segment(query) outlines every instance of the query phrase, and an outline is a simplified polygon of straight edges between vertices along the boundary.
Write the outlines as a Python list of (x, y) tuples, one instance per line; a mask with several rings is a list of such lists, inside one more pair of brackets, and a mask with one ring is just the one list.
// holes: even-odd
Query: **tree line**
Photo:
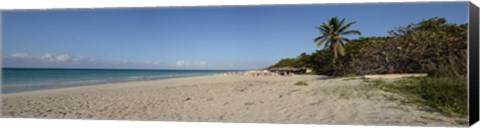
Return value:
[(446, 19), (437, 17), (423, 20), (418, 23), (413, 23), (405, 26), (401, 26), (389, 31), (389, 36), (381, 37), (361, 37), (357, 39), (350, 40), (344, 37), (346, 35), (361, 35), (360, 31), (348, 29), (357, 22), (350, 22), (345, 24), (345, 19), (339, 20), (335, 17), (317, 27), (321, 35), (313, 40), (318, 46), (324, 48), (309, 54), (303, 53), (294, 58), (286, 58), (267, 68), (282, 67), (287, 66), (312, 68), (316, 74), (341, 76), (346, 75), (385, 74), (390, 73), (427, 73), (431, 76), (465, 76), (467, 72), (467, 24), (461, 24), (447, 23)]

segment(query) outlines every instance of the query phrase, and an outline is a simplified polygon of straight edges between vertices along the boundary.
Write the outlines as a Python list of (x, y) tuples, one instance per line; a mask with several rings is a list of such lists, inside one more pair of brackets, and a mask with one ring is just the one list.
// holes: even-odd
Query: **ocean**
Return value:
[(2, 73), (2, 94), (39, 90), (61, 88), (90, 85), (123, 82), (135, 81), (152, 80), (196, 76), (219, 74), (232, 71), (241, 71), (239, 70), (165, 70), (121, 69), (51, 69), (29, 68), (3, 68)]

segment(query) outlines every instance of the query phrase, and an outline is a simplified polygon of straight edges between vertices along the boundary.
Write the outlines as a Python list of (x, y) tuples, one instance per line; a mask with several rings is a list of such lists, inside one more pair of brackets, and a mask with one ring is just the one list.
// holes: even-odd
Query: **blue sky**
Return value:
[[(373, 36), (388, 36), (387, 31), (399, 26), (403, 26), (433, 17), (445, 17), (449, 23), (467, 23), (468, 2), (457, 2), (455, 3), (424, 3), (382, 4), (335, 4), (264, 6), (185, 7), (163, 8), (140, 8), (61, 10), (28, 10), (2, 11), (3, 53), (3, 67), (81, 68), (130, 68), (153, 69), (246, 69), (263, 68), (273, 64), (283, 58), (294, 57), (303, 52), (310, 53), (316, 50), (313, 40), (320, 32), (313, 27), (333, 17), (346, 18), (346, 21), (358, 22), (350, 28), (362, 31), (362, 37)], [(350, 36), (351, 40), (360, 36)]]

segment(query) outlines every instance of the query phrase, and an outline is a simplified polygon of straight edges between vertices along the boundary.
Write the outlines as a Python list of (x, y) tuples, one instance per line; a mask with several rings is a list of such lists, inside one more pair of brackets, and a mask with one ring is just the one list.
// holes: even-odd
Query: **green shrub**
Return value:
[(295, 85), (300, 86), (307, 86), (309, 84), (307, 82), (303, 81), (299, 81), (295, 83)]

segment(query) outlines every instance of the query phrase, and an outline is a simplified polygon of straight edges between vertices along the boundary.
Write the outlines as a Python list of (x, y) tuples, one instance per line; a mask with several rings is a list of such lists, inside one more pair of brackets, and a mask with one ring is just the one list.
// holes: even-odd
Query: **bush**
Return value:
[(465, 77), (467, 73), (467, 24), (458, 24), (447, 23), (445, 19), (436, 17), (424, 20), (418, 23), (399, 27), (389, 31), (390, 36), (384, 37), (364, 37), (353, 40), (345, 44), (346, 52), (345, 56), (339, 57), (336, 62), (335, 66), (332, 65), (333, 52), (329, 49), (318, 50), (310, 54), (303, 53), (295, 58), (284, 59), (270, 67), (280, 67), (284, 66), (303, 67), (305, 66), (313, 69), (316, 74), (341, 76), (349, 74), (363, 75), (368, 74), (405, 73), (428, 73), (429, 76), (444, 77)]
[(303, 81), (299, 81), (295, 83), (295, 85), (300, 86), (307, 86), (309, 84), (307, 82)]
[(427, 73), (431, 76), (441, 76), (458, 77), (466, 75), (467, 65), (467, 24), (448, 24), (444, 18), (432, 18), (416, 24), (411, 24), (404, 27), (399, 27), (390, 31), (390, 37), (366, 37), (354, 40), (347, 44), (347, 53), (345, 57), (339, 59), (339, 75), (351, 73), (362, 75), (367, 74), (405, 73), (419, 73), (417, 72)]

